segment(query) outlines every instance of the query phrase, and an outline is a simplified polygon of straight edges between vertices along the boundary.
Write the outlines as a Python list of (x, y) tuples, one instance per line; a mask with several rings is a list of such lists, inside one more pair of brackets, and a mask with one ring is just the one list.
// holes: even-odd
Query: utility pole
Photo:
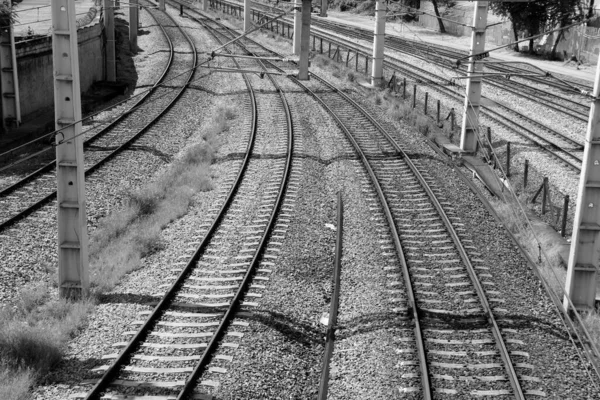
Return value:
[(577, 200), (566, 280), (564, 306), (567, 311), (569, 307), (568, 297), (577, 309), (593, 310), (595, 305), (596, 285), (597, 270), (599, 265), (600, 239), (600, 103), (600, 60), (599, 58), (596, 74), (589, 120), (586, 136)]
[(244, 32), (248, 32), (252, 27), (251, 6), (251, 0), (244, 0)]
[(321, 0), (321, 4), (320, 17), (327, 17), (328, 5), (328, 0)]
[(309, 80), (309, 76), (308, 72), (309, 62), (310, 33), (311, 11), (311, 0), (302, 0), (302, 16), (301, 39), (300, 53), (299, 68), (298, 80)]
[(386, 7), (384, 0), (377, 0), (376, 7), (376, 17), (374, 29), (373, 55), (372, 70), (372, 80), (371, 82), (374, 87), (378, 87), (381, 83), (383, 74), (383, 61), (384, 57), (385, 35)]
[(137, 43), (138, 28), (139, 22), (139, 18), (138, 13), (139, 13), (137, 0), (129, 0), (129, 34), (130, 48), (132, 52), (137, 53), (138, 48)]
[(203, 11), (207, 11), (209, 7), (209, 1), (211, 0), (202, 0), (203, 7)]
[(300, 55), (301, 51), (301, 33), (303, 21), (302, 20), (303, 17), (302, 12), (302, 0), (295, 0), (294, 5), (294, 21), (293, 54)]
[(53, 0), (51, 4), (52, 10), (52, 38), (54, 75), (54, 95), (56, 130), (57, 199), (58, 209), (58, 246), (59, 292), (61, 297), (81, 297), (87, 295), (89, 288), (88, 243), (85, 197), (83, 139), (81, 135), (81, 109), (79, 67), (75, 4), (72, 0)]
[(159, 10), (161, 11), (165, 11), (166, 9), (165, 4), (165, 0), (159, 0)]
[[(469, 58), (468, 74), (461, 133), (460, 147), (463, 152), (471, 153), (476, 151), (477, 141), (477, 133), (479, 126), (478, 120), (481, 94), (481, 80), (480, 73), (483, 69), (482, 64), (472, 57)], [(483, 53), (485, 48), (485, 32), (487, 24), (488, 1), (476, 1), (474, 7), (474, 13), (471, 44), (470, 51), (470, 56)]]
[(20, 102), (16, 56), (13, 26), (12, 22), (7, 26), (2, 27), (0, 34), (0, 85), (2, 93), (2, 125), (6, 133), (8, 128), (14, 125), (19, 126), (21, 121), (20, 108)]
[(106, 80), (110, 82), (116, 82), (116, 62), (115, 39), (115, 28), (114, 17), (113, 0), (104, 0), (104, 20), (107, 43), (106, 46)]

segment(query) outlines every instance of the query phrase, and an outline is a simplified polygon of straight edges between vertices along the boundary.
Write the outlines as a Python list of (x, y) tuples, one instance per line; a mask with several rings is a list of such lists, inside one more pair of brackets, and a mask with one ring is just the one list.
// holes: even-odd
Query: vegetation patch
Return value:
[[(79, 302), (57, 299), (55, 294), (56, 284), (40, 283), (27, 286), (21, 290), (19, 302), (12, 308), (4, 307), (0, 311), (0, 399), (25, 400), (30, 398), (29, 389), (43, 378), (63, 357), (67, 341), (84, 325), (86, 317), (93, 308), (95, 296), (112, 289), (123, 275), (140, 267), (142, 259), (164, 247), (161, 231), (171, 222), (187, 213), (196, 193), (213, 189), (210, 168), (220, 141), (218, 136), (229, 128), (230, 121), (236, 117), (236, 111), (222, 101), (215, 110), (213, 119), (202, 129), (200, 142), (191, 146), (154, 181), (143, 187), (129, 192), (122, 208), (101, 220), (99, 226), (90, 236), (90, 264), (92, 296)], [(55, 270), (49, 274), (57, 275)]]

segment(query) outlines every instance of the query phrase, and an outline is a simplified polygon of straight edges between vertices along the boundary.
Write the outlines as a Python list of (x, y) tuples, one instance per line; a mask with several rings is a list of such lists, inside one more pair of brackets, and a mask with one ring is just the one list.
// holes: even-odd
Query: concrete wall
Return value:
[[(593, 23), (598, 27), (574, 27), (566, 30), (557, 47), (556, 56), (561, 59), (569, 58), (574, 55), (585, 63), (596, 64), (600, 53), (600, 19)], [(490, 27), (486, 33), (486, 43), (497, 45), (502, 45), (514, 41), (514, 35), (510, 21)], [(458, 3), (454, 8), (447, 10), (443, 7), (439, 8), (442, 17), (468, 25), (472, 25), (473, 3), (463, 4)], [(559, 33), (554, 33), (535, 40), (534, 44), (537, 52), (549, 54)], [(471, 29), (443, 20), (447, 32), (460, 36), (471, 36)], [(420, 15), (418, 24), (432, 30), (439, 31), (439, 25), (435, 16)], [(421, 10), (434, 15), (432, 2), (425, 0), (421, 0)], [(501, 19), (490, 12), (488, 16), (488, 25), (501, 21)], [(519, 45), (523, 50), (527, 50), (529, 42), (524, 42)]]
[[(16, 44), (20, 97), (21, 113), (23, 120), (30, 114), (51, 107), (54, 101), (52, 42), (51, 35), (34, 40)], [(104, 39), (101, 24), (78, 29), (78, 31), (81, 92), (85, 92), (96, 81), (102, 80), (104, 76)]]
[[(439, 7), (440, 15), (449, 20), (458, 22), (458, 24), (443, 20), (447, 32), (459, 36), (471, 36), (471, 30), (472, 20), (474, 9), (474, 3), (468, 3), (464, 4), (458, 3), (450, 9), (443, 7)], [(514, 40), (512, 30), (512, 26), (510, 22), (505, 22), (501, 24), (489, 27), (486, 33), (486, 43), (498, 45), (506, 44)], [(437, 17), (428, 15), (419, 15), (419, 19), (418, 24), (432, 30), (440, 31)], [(420, 10), (435, 15), (432, 3), (430, 1), (422, 0)], [(499, 18), (489, 11), (488, 16), (488, 25), (501, 22), (501, 18)], [(460, 24), (468, 25), (466, 27)]]
[[(597, 64), (600, 51), (600, 28), (578, 26), (565, 30), (562, 38), (557, 47), (556, 56), (561, 59), (564, 60), (574, 56), (586, 63)], [(536, 41), (539, 50), (546, 53), (550, 53), (553, 45), (559, 33), (553, 33)]]

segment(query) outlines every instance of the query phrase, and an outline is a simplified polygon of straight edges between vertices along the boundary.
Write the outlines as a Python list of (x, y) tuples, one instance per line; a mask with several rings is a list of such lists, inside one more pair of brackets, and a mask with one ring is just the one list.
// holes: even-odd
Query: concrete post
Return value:
[(132, 52), (136, 53), (138, 48), (137, 44), (137, 40), (139, 19), (138, 12), (139, 12), (138, 5), (138, 0), (129, 0), (129, 35), (130, 47)]
[(328, 0), (321, 0), (321, 6), (320, 17), (327, 17), (328, 5)]
[(384, 0), (377, 0), (376, 7), (376, 11), (374, 31), (373, 58), (372, 65), (372, 80), (371, 82), (373, 86), (379, 86), (381, 83), (383, 72), (384, 46), (385, 44), (385, 28), (386, 6)]
[(251, 6), (251, 0), (244, 0), (244, 32), (248, 32), (252, 27)]
[(104, 0), (104, 20), (107, 44), (106, 45), (106, 80), (110, 82), (116, 82), (116, 61), (115, 38), (115, 30), (113, 2), (112, 0)]
[(62, 297), (78, 297), (85, 296), (89, 289), (88, 248), (87, 224), (85, 204), (83, 137), (79, 136), (81, 132), (81, 107), (78, 50), (75, 4), (72, 0), (53, 0), (51, 4), (53, 29), (52, 34), (55, 117), (57, 134), (56, 143), (58, 226), (58, 250), (59, 292)]
[[(460, 147), (462, 151), (469, 152), (475, 152), (477, 143), (478, 119), (481, 94), (481, 78), (471, 76), (481, 73), (483, 66), (473, 58), (469, 58), (468, 75), (461, 132)], [(483, 52), (485, 48), (485, 32), (487, 23), (488, 1), (476, 1), (474, 7), (473, 29), (471, 42), (470, 55), (478, 54)]]
[(593, 309), (595, 304), (597, 270), (599, 265), (600, 239), (600, 103), (600, 60), (599, 58), (595, 78), (595, 82), (592, 96), (595, 100), (591, 104), (589, 120), (587, 130), (575, 213), (566, 281), (564, 307), (569, 308), (567, 296), (577, 309)]
[(302, 18), (303, 18), (301, 8), (302, 10), (302, 0), (295, 0), (294, 7), (294, 25), (293, 29), (294, 33), (293, 44), (293, 54), (300, 55), (301, 49), (301, 40)]
[(302, 16), (301, 39), (299, 68), (298, 80), (309, 80), (308, 70), (309, 64), (310, 33), (311, 13), (311, 0), (302, 0)]
[(161, 11), (165, 11), (166, 9), (165, 4), (165, 0), (159, 0), (159, 10)]
[(10, 126), (19, 126), (21, 122), (20, 101), (15, 45), (13, 28), (12, 25), (2, 28), (0, 32), (0, 78), (2, 117), (2, 124), (5, 133)]

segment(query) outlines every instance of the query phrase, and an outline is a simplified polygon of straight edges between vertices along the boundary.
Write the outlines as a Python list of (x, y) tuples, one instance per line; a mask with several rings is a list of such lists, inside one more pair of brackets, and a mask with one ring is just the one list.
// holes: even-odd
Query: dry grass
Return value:
[[(103, 219), (90, 238), (90, 251), (91, 279), (94, 293), (98, 294), (111, 289), (124, 274), (139, 267), (143, 258), (165, 247), (160, 232), (166, 225), (185, 214), (192, 203), (195, 193), (212, 189), (210, 166), (219, 143), (219, 134), (228, 129), (230, 121), (236, 117), (235, 110), (222, 104), (215, 110), (213, 120), (205, 125), (201, 133), (201, 142), (192, 146), (155, 181), (137, 190), (131, 191), (124, 207)], [(0, 399), (25, 400), (30, 398), (29, 389), (62, 359), (66, 342), (83, 324), (93, 305), (92, 298), (77, 302), (55, 298), (50, 292), (50, 284), (41, 283), (27, 286), (21, 290), (19, 300), (14, 309), (0, 309)]]
[(28, 390), (37, 380), (42, 378), (52, 367), (62, 359), (66, 341), (84, 324), (86, 316), (93, 306), (93, 302), (88, 300), (73, 302), (62, 299), (52, 299), (50, 295), (50, 284), (41, 283), (25, 287), (21, 292), (19, 300), (14, 309), (0, 309), (0, 382), (0, 399), (29, 399)]
[(21, 400), (27, 400), (31, 399), (29, 392), (29, 388), (34, 384), (35, 380), (31, 371), (27, 369), (14, 369), (5, 364), (0, 363), (0, 399)]
[(101, 221), (90, 242), (91, 281), (95, 291), (102, 292), (112, 289), (123, 275), (140, 267), (143, 258), (164, 248), (161, 232), (168, 224), (186, 214), (193, 201), (195, 193), (213, 189), (209, 170), (218, 144), (218, 136), (229, 127), (229, 123), (236, 115), (235, 111), (229, 107), (221, 106), (214, 112), (212, 121), (206, 125), (201, 134), (202, 142), (190, 147), (179, 160), (172, 164), (155, 182), (129, 193), (126, 206), (120, 211), (110, 215)]

